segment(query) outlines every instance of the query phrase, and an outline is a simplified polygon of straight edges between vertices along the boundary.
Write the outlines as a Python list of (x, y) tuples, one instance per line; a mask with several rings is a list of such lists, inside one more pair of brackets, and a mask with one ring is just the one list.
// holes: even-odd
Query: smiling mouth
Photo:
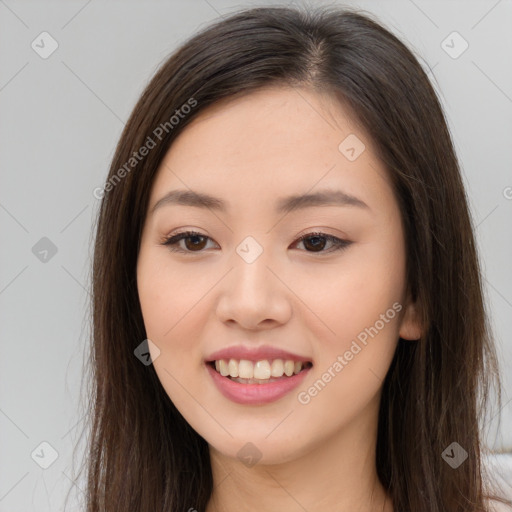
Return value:
[(222, 376), (239, 383), (244, 384), (265, 384), (289, 378), (302, 372), (308, 370), (314, 365), (309, 361), (297, 361), (281, 359), (253, 361), (248, 360), (224, 359), (219, 360), (209, 361), (205, 364), (207, 364)]

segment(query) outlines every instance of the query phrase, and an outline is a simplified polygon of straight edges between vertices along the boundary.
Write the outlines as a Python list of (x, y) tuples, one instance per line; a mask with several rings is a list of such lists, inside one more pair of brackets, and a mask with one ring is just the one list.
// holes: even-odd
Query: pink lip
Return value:
[(280, 359), (305, 362), (310, 360), (309, 358), (298, 355), (271, 346), (249, 347), (240, 345), (238, 346), (228, 347), (210, 354), (206, 359), (207, 362), (223, 359), (229, 360), (230, 359), (241, 360), (241, 359), (253, 361)]
[(210, 364), (206, 364), (205, 366), (217, 387), (225, 397), (236, 403), (252, 405), (264, 404), (278, 400), (298, 386), (303, 380), (311, 367), (304, 369), (300, 372), (290, 377), (283, 376), (280, 380), (265, 384), (242, 384), (223, 376), (213, 368)]

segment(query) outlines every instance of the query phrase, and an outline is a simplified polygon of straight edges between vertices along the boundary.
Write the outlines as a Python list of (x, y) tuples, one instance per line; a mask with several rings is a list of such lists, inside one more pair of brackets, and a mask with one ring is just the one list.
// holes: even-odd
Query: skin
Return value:
[[(271, 87), (217, 103), (204, 110), (177, 138), (163, 160), (152, 186), (148, 212), (169, 190), (188, 189), (213, 195), (230, 204), (227, 213), (169, 203), (148, 214), (143, 231), (137, 269), (138, 291), (148, 338), (160, 349), (158, 355), (153, 347), (154, 368), (165, 390), (185, 419), (209, 444), (215, 488), (206, 512), (284, 511), (393, 511), (392, 505), (377, 477), (375, 463), (376, 435), (381, 388), (399, 337), (416, 340), (421, 334), (414, 305), (408, 299), (405, 272), (405, 243), (399, 208), (385, 170), (376, 157), (371, 141), (334, 97), (305, 88)], [(213, 383), (203, 361), (214, 351), (239, 344), (254, 345), (269, 344), (303, 356), (314, 364), (302, 385), (273, 403), (258, 405), (237, 404), (224, 397)], [(397, 302), (403, 307), (307, 405), (299, 402), (298, 393), (308, 390), (366, 328), (372, 326)], [(317, 206), (278, 215), (273, 208), (281, 196), (312, 192), (326, 188), (341, 190), (364, 201), (369, 208), (344, 205)], [(190, 240), (177, 243), (190, 254), (175, 253), (162, 243), (167, 236), (190, 229), (209, 237), (197, 252)], [(310, 240), (296, 242), (302, 234), (319, 231), (353, 242), (342, 250), (332, 251), (328, 239), (322, 253)], [(239, 256), (235, 248), (249, 235), (261, 245), (263, 252), (251, 265)], [(350, 134), (356, 134), (366, 149), (352, 162), (337, 147)], [(248, 441), (254, 444), (262, 458), (250, 468), (236, 454)]]

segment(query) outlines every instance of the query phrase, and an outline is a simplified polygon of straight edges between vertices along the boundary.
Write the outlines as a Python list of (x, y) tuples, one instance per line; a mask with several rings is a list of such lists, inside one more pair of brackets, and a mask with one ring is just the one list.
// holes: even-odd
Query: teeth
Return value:
[(228, 364), (228, 368), (229, 374), (230, 375), (233, 377), (238, 377), (239, 375), (239, 366), (237, 361), (233, 359), (230, 359)]
[(277, 359), (272, 362), (271, 369), (271, 376), (274, 377), (281, 377), (284, 373), (284, 365), (283, 360), (279, 359)]
[(247, 379), (266, 380), (273, 378), (279, 378), (285, 375), (289, 377), (300, 372), (305, 364), (304, 362), (289, 360), (276, 359), (271, 361), (267, 360), (261, 360), (254, 363), (248, 360), (222, 359), (215, 361), (215, 369), (223, 376), (229, 376), (233, 378)]
[(219, 363), (220, 370), (219, 368), (220, 373), (222, 376), (226, 376), (229, 375), (229, 369), (226, 360), (220, 360)]
[(295, 368), (294, 361), (288, 360), (284, 362), (284, 373), (288, 376), (289, 376), (293, 375), (294, 369)]
[(239, 377), (242, 378), (249, 378), (247, 379), (253, 378), (253, 367), (254, 369), (253, 364), (251, 361), (245, 360), (241, 360), (238, 364), (238, 369)]
[(266, 360), (262, 360), (264, 361), (258, 361), (254, 366), (254, 372), (253, 377), (260, 380), (269, 379), (271, 375), (271, 370), (270, 363)]

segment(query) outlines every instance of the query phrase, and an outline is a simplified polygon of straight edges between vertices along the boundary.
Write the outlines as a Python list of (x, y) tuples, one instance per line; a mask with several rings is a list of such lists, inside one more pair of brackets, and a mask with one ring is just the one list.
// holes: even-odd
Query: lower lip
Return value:
[(242, 384), (223, 376), (208, 364), (206, 364), (207, 370), (220, 391), (225, 397), (236, 403), (256, 405), (269, 403), (277, 400), (281, 398), (298, 386), (303, 380), (311, 367), (304, 369), (300, 372), (290, 377), (284, 377), (281, 379), (270, 383), (262, 384)]

